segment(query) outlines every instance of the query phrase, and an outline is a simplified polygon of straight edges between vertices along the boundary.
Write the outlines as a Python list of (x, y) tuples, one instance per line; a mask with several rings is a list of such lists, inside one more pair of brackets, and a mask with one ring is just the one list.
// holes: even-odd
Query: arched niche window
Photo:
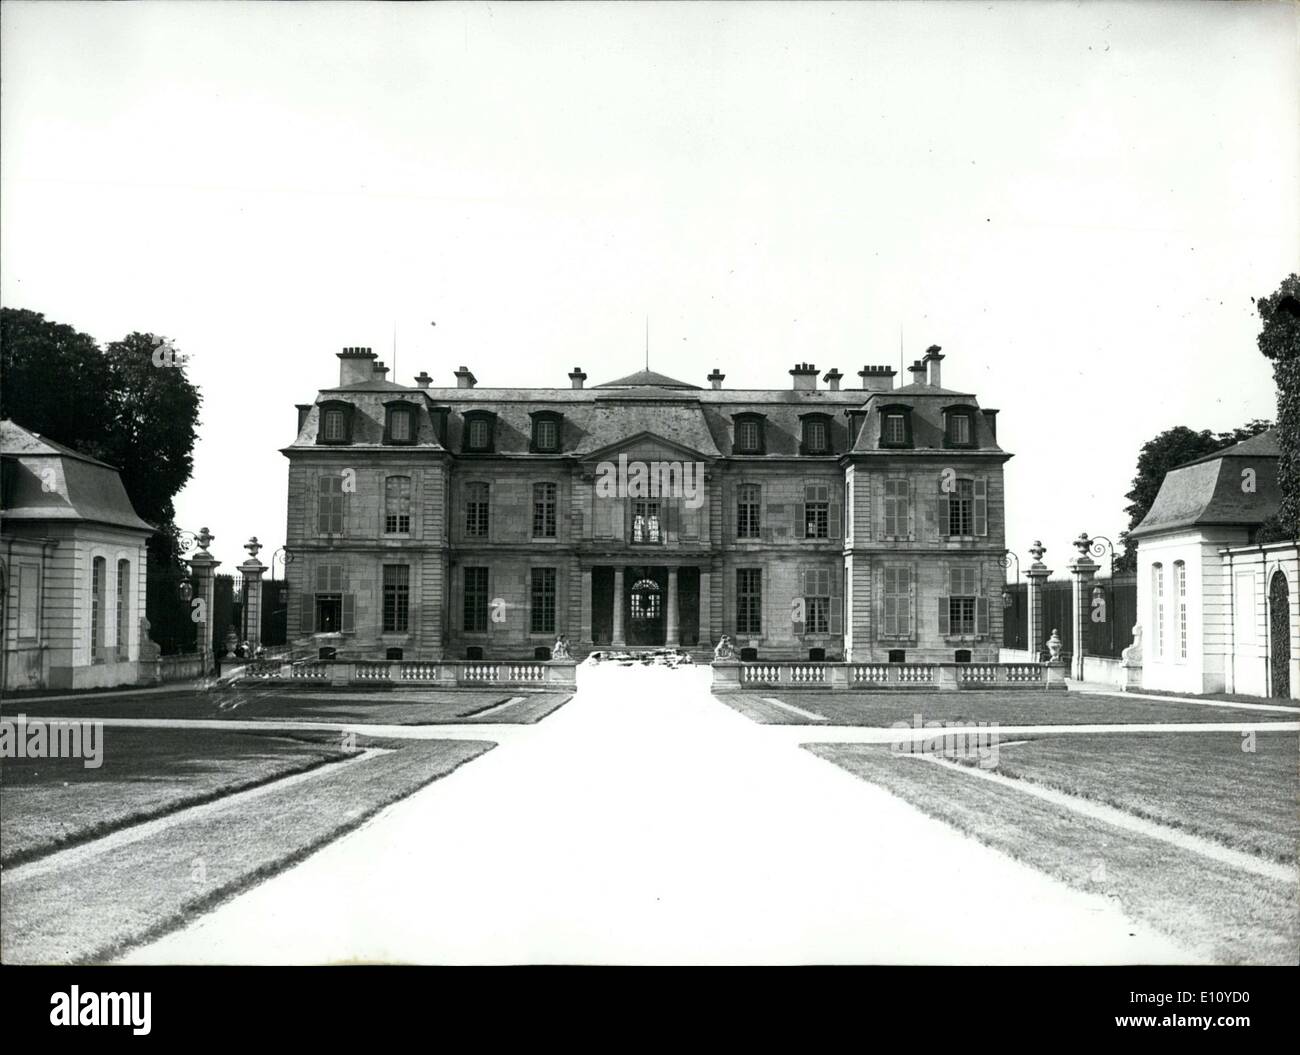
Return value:
[(530, 413), (532, 424), (530, 444), (530, 453), (551, 453), (560, 451), (561, 432), (563, 415), (556, 411), (535, 411)]
[(946, 448), (971, 448), (976, 446), (976, 408), (969, 405), (951, 405), (944, 408), (945, 423), (944, 444)]
[(393, 445), (410, 445), (416, 442), (418, 425), (417, 408), (415, 404), (402, 400), (394, 400), (385, 403), (385, 426), (383, 443)]
[(734, 435), (733, 444), (733, 454), (765, 454), (765, 415), (753, 412), (733, 414)]
[(462, 448), (464, 452), (481, 453), (493, 451), (496, 416), (494, 412), (483, 410), (475, 410), (464, 414), (464, 430)]
[(349, 403), (337, 400), (330, 400), (319, 403), (320, 411), (318, 428), (317, 443), (324, 445), (344, 445), (352, 443), (354, 407)]
[(818, 412), (801, 415), (801, 446), (800, 453), (806, 455), (823, 455), (831, 453), (831, 417), (827, 414)]
[(913, 448), (912, 409), (909, 405), (892, 404), (881, 407), (880, 412), (881, 433), (879, 442), (881, 448)]

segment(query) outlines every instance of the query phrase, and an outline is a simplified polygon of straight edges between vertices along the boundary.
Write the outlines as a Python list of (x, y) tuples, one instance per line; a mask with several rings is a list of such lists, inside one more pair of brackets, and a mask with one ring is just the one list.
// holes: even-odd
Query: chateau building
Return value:
[(298, 409), (296, 440), (282, 451), (290, 461), (287, 535), (290, 641), (342, 658), (535, 658), (564, 636), (577, 657), (602, 648), (677, 646), (706, 655), (725, 633), (748, 659), (849, 658), (860, 661), (996, 661), (1001, 632), (1004, 538), (1003, 465), (1010, 456), (996, 442), (996, 410), (981, 409), (973, 395), (941, 386), (942, 353), (936, 347), (910, 367), (911, 383), (894, 388), (894, 369), (870, 365), (859, 372), (860, 388), (841, 388), (842, 373), (797, 363), (786, 390), (730, 390), (716, 369), (702, 388), (646, 370), (590, 388), (576, 367), (564, 389), (479, 388), (469, 368), (455, 371), (456, 387), (437, 388), (423, 371), (411, 387), (394, 383), (369, 348), (343, 349), (338, 383)]

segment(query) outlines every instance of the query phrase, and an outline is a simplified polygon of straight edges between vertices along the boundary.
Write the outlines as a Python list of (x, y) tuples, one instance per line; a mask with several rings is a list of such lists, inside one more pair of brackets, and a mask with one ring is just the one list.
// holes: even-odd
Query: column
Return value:
[(624, 604), (624, 566), (617, 566), (614, 570), (613, 625), (611, 644), (615, 647), (625, 647), (623, 614)]
[(675, 648), (679, 643), (678, 592), (678, 568), (673, 566), (668, 568), (668, 585), (666, 605), (666, 646)]
[(208, 547), (215, 537), (204, 526), (196, 538), (199, 549), (189, 560), (193, 585), (192, 598), (203, 602), (196, 610), (191, 602), (192, 617), (196, 617), (197, 633), (196, 647), (199, 654), (202, 676), (206, 676), (211, 671), (213, 660), (213, 643), (211, 639), (215, 584), (214, 578), (215, 570), (220, 564), (208, 551)]
[(243, 584), (243, 605), (244, 639), (249, 648), (249, 659), (253, 658), (261, 644), (262, 577), (267, 567), (257, 559), (257, 554), (262, 546), (254, 535), (244, 547), (251, 556), (239, 566)]
[(1041, 560), (1046, 550), (1041, 541), (1035, 541), (1028, 551), (1034, 560), (1024, 574), (1028, 580), (1027, 597), (1027, 645), (1031, 660), (1037, 662), (1046, 649), (1047, 631), (1043, 624), (1043, 608), (1044, 584), (1052, 573)]
[(1073, 579), (1074, 654), (1071, 663), (1071, 676), (1079, 680), (1084, 678), (1085, 639), (1089, 624), (1090, 606), (1090, 586), (1099, 566), (1089, 555), (1091, 542), (1086, 533), (1082, 533), (1073, 543), (1079, 554), (1067, 564)]
[(712, 609), (711, 596), (711, 572), (706, 568), (702, 568), (700, 573), (698, 602), (699, 612), (698, 618), (699, 636), (699, 646), (711, 649), (717, 643), (711, 618)]
[(581, 571), (580, 626), (580, 643), (584, 645), (593, 645), (592, 615), (593, 607), (593, 575), (591, 567), (583, 567)]

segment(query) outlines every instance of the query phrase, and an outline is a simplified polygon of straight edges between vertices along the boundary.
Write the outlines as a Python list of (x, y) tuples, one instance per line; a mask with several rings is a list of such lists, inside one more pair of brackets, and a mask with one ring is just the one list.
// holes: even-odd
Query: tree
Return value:
[(1207, 429), (1197, 431), (1185, 426), (1178, 426), (1164, 431), (1145, 443), (1141, 449), (1131, 490), (1125, 495), (1131, 503), (1124, 509), (1129, 515), (1128, 530), (1121, 533), (1120, 540), (1125, 552), (1115, 562), (1115, 572), (1131, 572), (1136, 570), (1136, 555), (1138, 542), (1130, 537), (1130, 532), (1140, 524), (1152, 507), (1166, 473), (1174, 468), (1241, 442), (1272, 427), (1272, 422), (1254, 418), (1245, 425), (1227, 432), (1214, 433)]
[(108, 363), (93, 338), (66, 325), (46, 320), (41, 313), (23, 309), (0, 308), (0, 417), (9, 418), (28, 429), (93, 457), (103, 457), (102, 441), (110, 429), (111, 412), (103, 396), (110, 388)]
[(117, 467), (135, 511), (167, 536), (173, 535), (174, 498), (190, 477), (201, 395), (185, 375), (185, 359), (165, 339), (137, 331), (101, 350), (92, 337), (29, 310), (4, 308), (0, 310), (0, 414), (55, 441)]
[(1277, 517), (1260, 531), (1260, 541), (1290, 540), (1300, 538), (1300, 275), (1293, 273), (1285, 279), (1273, 294), (1254, 301), (1263, 323), (1257, 341), (1261, 353), (1272, 362), (1277, 393), (1278, 439), (1281, 451), (1278, 467), (1278, 479), (1281, 503)]

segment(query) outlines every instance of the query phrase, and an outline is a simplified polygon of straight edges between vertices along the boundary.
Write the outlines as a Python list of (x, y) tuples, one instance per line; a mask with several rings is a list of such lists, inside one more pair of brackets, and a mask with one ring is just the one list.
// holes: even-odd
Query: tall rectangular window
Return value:
[(104, 656), (105, 615), (106, 563), (104, 557), (95, 557), (92, 561), (91, 592), (91, 641), (92, 661), (97, 662), (103, 661)]
[(1151, 646), (1153, 655), (1158, 657), (1163, 655), (1164, 629), (1165, 612), (1164, 607), (1164, 587), (1163, 566), (1159, 563), (1154, 563), (1151, 570), (1152, 578), (1152, 587), (1153, 621)]
[(975, 568), (952, 568), (950, 574), (949, 615), (949, 632), (954, 635), (972, 635), (976, 634), (977, 573)]
[(324, 437), (327, 442), (341, 442), (345, 440), (347, 435), (345, 415), (343, 411), (338, 409), (330, 409), (325, 411), (324, 420)]
[(116, 617), (116, 650), (118, 660), (126, 660), (129, 655), (129, 643), (130, 629), (129, 622), (130, 608), (129, 604), (130, 588), (130, 562), (124, 559), (117, 562)]
[(533, 538), (555, 538), (557, 534), (557, 484), (548, 482), (533, 484)]
[(661, 530), (660, 505), (659, 501), (636, 500), (633, 508), (632, 543), (658, 543), (663, 541)]
[(530, 632), (536, 634), (554, 634), (556, 627), (556, 584), (557, 572), (555, 568), (532, 568), (531, 576)]
[(409, 565), (383, 565), (383, 629), (385, 633), (406, 632), (409, 628)]
[(762, 633), (762, 568), (739, 568), (736, 572), (737, 593), (736, 598), (736, 633), (742, 635), (754, 635)]
[(464, 572), (464, 589), (463, 612), (464, 631), (475, 633), (486, 633), (488, 626), (489, 585), (488, 581), (489, 569), (485, 567), (465, 567)]
[(318, 633), (337, 633), (343, 630), (343, 568), (341, 564), (333, 563), (317, 565), (315, 602), (316, 610), (316, 628)]
[(886, 444), (901, 446), (906, 445), (907, 433), (905, 414), (900, 413), (887, 413), (884, 418), (882, 437)]
[(18, 571), (18, 637), (28, 639), (37, 637), (37, 620), (39, 589), (39, 571), (34, 565), (20, 565)]
[(909, 483), (906, 478), (887, 478), (884, 482), (884, 534), (886, 538), (906, 538), (909, 534), (910, 508)]
[(318, 534), (342, 534), (344, 522), (344, 496), (342, 474), (332, 473), (318, 477)]
[(747, 484), (738, 487), (737, 504), (737, 539), (760, 539), (761, 489), (758, 484)]
[(487, 538), (489, 530), (489, 485), (485, 482), (472, 482), (466, 484), (466, 518), (465, 533), (468, 538)]
[(389, 534), (409, 534), (411, 527), (411, 478), (406, 476), (388, 476), (385, 482), (385, 512), (384, 533)]
[(949, 534), (956, 536), (968, 536), (974, 534), (974, 482), (968, 479), (956, 480), (956, 490), (950, 493), (948, 501), (949, 513)]
[(883, 570), (883, 635), (887, 637), (909, 637), (912, 631), (911, 588), (911, 569), (906, 566), (886, 566)]
[(829, 508), (829, 484), (806, 484), (804, 509), (805, 515), (805, 538), (818, 539), (829, 538), (830, 531)]
[(808, 569), (805, 573), (805, 634), (829, 634), (831, 596), (831, 573), (829, 569)]
[(1180, 648), (1180, 659), (1186, 660), (1188, 656), (1188, 620), (1187, 597), (1187, 575), (1185, 562), (1179, 561), (1174, 564), (1176, 583)]

